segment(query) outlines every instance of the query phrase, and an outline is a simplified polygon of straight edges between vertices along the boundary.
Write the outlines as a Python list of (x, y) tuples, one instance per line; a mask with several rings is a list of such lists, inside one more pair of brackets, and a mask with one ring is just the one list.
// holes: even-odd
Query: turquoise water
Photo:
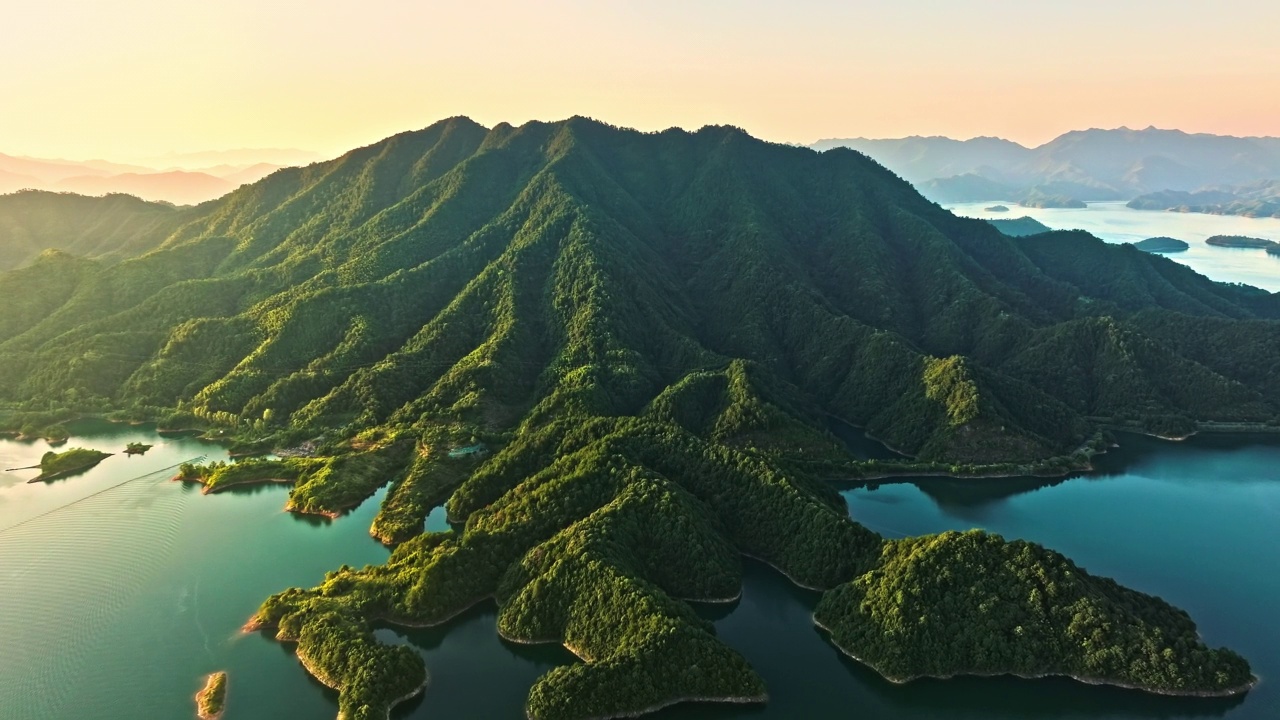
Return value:
[[(202, 454), (220, 460), (226, 453), (192, 439), (159, 439), (149, 429), (96, 424), (76, 426), (72, 445), (118, 452), (131, 440), (158, 445), (144, 457), (114, 456), (83, 475), (44, 485), (26, 485), (36, 471), (0, 473), (0, 715), (3, 720), (189, 718), (202, 674), (223, 668), (231, 673), (227, 718), (257, 720), (285, 717), (318, 720), (336, 715), (336, 696), (305, 675), (288, 646), (238, 630), (264, 597), (285, 587), (314, 585), (332, 568), (384, 561), (388, 552), (367, 535), (382, 493), (337, 521), (303, 519), (282, 512), (288, 489), (276, 486), (210, 496), (169, 481), (169, 467)], [(1271, 681), (1280, 675), (1280, 623), (1272, 609), (1280, 587), (1280, 439), (1200, 437), (1179, 445), (1128, 436), (1089, 476), (1051, 483), (1035, 480), (983, 481), (924, 480), (845, 491), (853, 517), (890, 536), (976, 527), (1047, 543), (1084, 566), (1189, 609), (1210, 644), (1232, 646), (1245, 654), (1265, 681), (1245, 699), (1197, 700), (1163, 698), (1058, 680), (968, 679), (893, 685), (843, 657), (813, 628), (809, 616), (817, 596), (796, 588), (763, 566), (748, 562), (743, 600), (728, 606), (702, 606), (723, 639), (747, 657), (768, 682), (772, 702), (764, 708), (676, 707), (653, 716), (665, 720), (744, 717), (972, 718), (1114, 719), (1223, 717), (1244, 720), (1280, 717), (1280, 697)], [(532, 680), (572, 656), (558, 647), (511, 647), (496, 637), (494, 608), (485, 604), (441, 628), (424, 630), (379, 629), (384, 641), (409, 643), (421, 652), (433, 677), (426, 695), (398, 709), (397, 718), (519, 718)], [(48, 446), (0, 439), (0, 468), (33, 464)], [(447, 527), (439, 509), (427, 521), (434, 529)]]
[(1280, 218), (1256, 218), (1128, 209), (1123, 201), (1090, 203), (1086, 209), (1054, 209), (1024, 208), (1008, 202), (1009, 212), (997, 213), (985, 211), (993, 202), (949, 204), (943, 206), (958, 215), (986, 219), (1013, 218), (1029, 216), (1056, 230), (1078, 229), (1086, 231), (1108, 242), (1130, 243), (1161, 236), (1172, 237), (1190, 243), (1188, 251), (1166, 255), (1216, 281), (1243, 283), (1280, 293), (1280, 257), (1269, 256), (1261, 249), (1222, 248), (1206, 245), (1203, 241), (1212, 235), (1240, 235), (1280, 241)]

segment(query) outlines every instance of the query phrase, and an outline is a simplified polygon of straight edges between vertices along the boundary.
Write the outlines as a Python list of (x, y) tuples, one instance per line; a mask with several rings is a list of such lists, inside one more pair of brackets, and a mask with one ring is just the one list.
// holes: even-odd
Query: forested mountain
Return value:
[[(255, 619), (292, 641), (315, 676), (340, 690), (344, 716), (371, 719), (423, 683), (417, 655), (376, 642), (373, 620), (432, 625), (490, 597), (499, 601), (499, 632), (519, 642), (561, 642), (584, 660), (548, 673), (532, 688), (527, 709), (533, 718), (609, 718), (691, 698), (763, 700), (761, 678), (682, 600), (728, 598), (740, 588), (742, 553), (762, 558), (804, 585), (827, 590), (866, 578), (873, 585), (909, 568), (883, 539), (854, 522), (823, 479), (900, 472), (1029, 472), (1079, 467), (1103, 423), (1138, 424), (1157, 432), (1183, 432), (1197, 421), (1274, 422), (1280, 411), (1280, 296), (1212, 282), (1164, 258), (1071, 232), (1009, 238), (985, 222), (954, 217), (864, 155), (843, 148), (824, 152), (764, 143), (728, 126), (645, 134), (584, 119), (487, 128), (457, 117), (356, 150), (334, 161), (281, 171), (196, 210), (152, 252), (111, 266), (59, 254), (0, 277), (0, 294), (24, 298), (0, 318), (0, 397), (15, 404), (10, 423), (35, 423), (73, 409), (161, 419), (168, 426), (218, 425), (258, 448), (315, 438), (315, 456), (226, 467), (183, 467), (182, 476), (214, 490), (232, 482), (281, 477), (293, 481), (290, 509), (335, 515), (393, 483), (372, 532), (397, 546), (387, 566), (337, 570), (318, 588), (270, 598)], [(1183, 615), (1135, 610), (1136, 594), (1106, 622), (1179, 639), (1151, 688), (1236, 693), (1252, 682), (1245, 662), (1227, 650), (1210, 656)], [(857, 462), (826, 429), (832, 417), (861, 427), (917, 460)], [(422, 535), (425, 513), (445, 499), (458, 532)], [(1109, 585), (1090, 582), (1070, 597), (1110, 613)], [(1021, 645), (1015, 636), (1010, 653), (1019, 658), (1060, 644)], [(1135, 674), (1102, 669), (1099, 680), (1132, 684)], [(963, 672), (967, 645), (942, 653)], [(1122, 647), (1127, 658), (1164, 649)], [(452, 457), (463, 446), (493, 452)], [(1187, 657), (1209, 663), (1189, 675)]]
[[(156, 168), (114, 163), (98, 160), (79, 162), (18, 157), (0, 154), (0, 194), (29, 190), (44, 190), (58, 192), (73, 192), (87, 195), (130, 194), (145, 200), (183, 205), (194, 205), (221, 197), (242, 184), (254, 182), (283, 166), (262, 161), (262, 157), (315, 159), (314, 154), (295, 151), (265, 150), (258, 151), (247, 150), (222, 153), (200, 153), (173, 156), (167, 160), (189, 163), (185, 166), (167, 165)], [(204, 158), (225, 160), (205, 167), (189, 165), (191, 161)], [(231, 163), (224, 161), (238, 159), (245, 162)]]
[(115, 260), (138, 255), (157, 247), (193, 213), (178, 210), (169, 204), (147, 202), (128, 195), (110, 195), (103, 197), (87, 197), (73, 194), (38, 191), (25, 191), (0, 196), (0, 270), (9, 270), (28, 264), (45, 250), (55, 250), (77, 256)]
[(884, 140), (856, 139), (818, 141), (813, 148), (849, 147), (865, 153), (917, 185), (928, 196), (940, 202), (963, 202), (992, 200), (1020, 200), (1030, 193), (1067, 196), (1079, 200), (1118, 200), (1161, 191), (1186, 192), (1213, 185), (1231, 185), (1280, 178), (1280, 142), (1273, 138), (1238, 138), (1151, 128), (1140, 130), (1127, 129), (1072, 131), (1034, 149), (996, 138), (979, 138), (963, 141), (937, 137)]
[(1265, 180), (1245, 185), (1212, 187), (1190, 192), (1182, 191), (1164, 191), (1140, 196), (1129, 202), (1128, 206), (1135, 209), (1152, 210), (1161, 210), (1256, 217), (1280, 217), (1280, 180)]

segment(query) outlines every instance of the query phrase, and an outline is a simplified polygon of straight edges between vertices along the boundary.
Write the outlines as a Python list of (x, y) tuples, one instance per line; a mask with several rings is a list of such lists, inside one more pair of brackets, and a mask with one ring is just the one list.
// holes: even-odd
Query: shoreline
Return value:
[[(640, 709), (611, 714), (591, 716), (585, 720), (615, 720), (623, 718), (638, 718), (683, 703), (752, 704), (768, 703), (769, 696), (766, 692), (758, 696), (729, 696), (689, 695), (668, 699)], [(560, 639), (531, 640), (509, 636), (499, 626), (496, 631), (502, 640), (523, 646), (560, 645), (586, 664), (594, 661), (582, 650)], [(526, 718), (533, 719), (526, 710)]]
[[(287, 640), (295, 645), (295, 656), (306, 671), (320, 683), (341, 694), (343, 687), (325, 674), (319, 673), (307, 657), (296, 640)], [(396, 706), (411, 699), (424, 692), (430, 682), (430, 675), (427, 671), (424, 663), (424, 679), (418, 686), (406, 694), (390, 701), (385, 708), (384, 719), (390, 720), (392, 711)], [(340, 707), (336, 720), (344, 720), (345, 716)]]
[(207, 482), (207, 476), (196, 478), (190, 478), (184, 477), (180, 474), (175, 474), (169, 481), (201, 485), (201, 494), (206, 495), (217, 494), (229, 488), (250, 485), (291, 484), (296, 481), (277, 478), (270, 478), (246, 480), (242, 480), (219, 484), (211, 488)]
[[(763, 704), (769, 702), (769, 696), (767, 692), (758, 696), (684, 696), (661, 702), (636, 710), (622, 712), (614, 714), (590, 716), (584, 720), (615, 720), (627, 718), (638, 718), (677, 705), (685, 703), (709, 703), (739, 705)], [(526, 720), (535, 720), (526, 711)]]
[(1099, 678), (1092, 678), (1057, 672), (1030, 674), (1014, 672), (958, 672), (946, 675), (921, 674), (903, 678), (887, 675), (872, 663), (856, 655), (834, 639), (832, 630), (811, 614), (812, 623), (825, 634), (830, 644), (844, 655), (869, 669), (885, 680), (897, 685), (904, 685), (916, 680), (925, 679), (950, 680), (963, 677), (986, 678), (1011, 677), (1023, 680), (1034, 680), (1052, 678), (1065, 678), (1087, 685), (1112, 687), (1169, 697), (1225, 698), (1246, 694), (1259, 684), (1260, 680), (1255, 674), (1251, 681), (1244, 685), (1219, 691), (1181, 691), (1147, 687)]
[[(226, 671), (216, 671), (205, 676), (205, 685), (193, 696), (197, 707), (197, 717), (201, 720), (220, 720), (225, 712), (225, 699), (229, 685), (229, 679)], [(222, 677), (222, 708), (214, 713), (209, 713), (204, 710), (204, 706), (207, 701), (215, 682), (218, 677)]]
[[(102, 457), (90, 463), (46, 475), (43, 472), (35, 478), (28, 480), (26, 484), (32, 484), (40, 482), (47, 482), (65, 477), (77, 473), (91, 469), (98, 465), (113, 454), (109, 453), (105, 453)], [(30, 468), (16, 468), (19, 469), (32, 469)]]
[(814, 592), (822, 593), (826, 592), (829, 588), (821, 588), (803, 583), (797, 580), (784, 570), (769, 561), (746, 552), (741, 552), (741, 555), (766, 565), (783, 576), (791, 583), (802, 589)]

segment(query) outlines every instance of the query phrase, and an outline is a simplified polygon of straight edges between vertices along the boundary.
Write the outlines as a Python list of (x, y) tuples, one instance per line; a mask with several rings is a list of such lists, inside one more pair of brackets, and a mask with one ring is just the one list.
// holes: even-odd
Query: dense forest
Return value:
[(972, 531), (888, 542), (880, 563), (874, 570), (825, 594), (814, 616), (829, 630), (838, 646), (888, 677), (902, 682), (920, 676), (1015, 674), (1026, 676), (1064, 675), (1175, 694), (1228, 694), (1254, 683), (1247, 662), (1233, 652), (1206, 648), (1187, 614), (1158, 599), (1123, 588), (1110, 579), (1091, 576), (1060, 555), (1023, 541), (1007, 542), (998, 536)]
[(72, 448), (62, 452), (49, 451), (43, 455), (39, 466), (41, 471), (40, 475), (30, 481), (32, 483), (52, 480), (94, 467), (111, 455), (97, 450), (81, 448)]
[(0, 271), (26, 266), (44, 251), (54, 250), (80, 257), (98, 258), (108, 262), (140, 255), (158, 246), (187, 219), (197, 215), (198, 211), (176, 208), (169, 204), (144, 201), (130, 195), (112, 194), (101, 197), (33, 190), (27, 190), (0, 196)]
[[(862, 155), (842, 148), (821, 153), (759, 141), (732, 127), (641, 133), (579, 119), (487, 129), (461, 118), (393, 137), (326, 163), (285, 170), (194, 210), (149, 253), (111, 265), (59, 253), (0, 277), (0, 294), (21, 299), (0, 318), (0, 429), (45, 428), (82, 412), (204, 430), (250, 453), (310, 444), (284, 458), (181, 468), (180, 476), (214, 490), (241, 482), (290, 481), (290, 510), (335, 516), (391, 485), (371, 532), (395, 548), (386, 565), (333, 571), (317, 588), (288, 590), (265, 601), (255, 621), (293, 642), (312, 673), (339, 691), (344, 718), (382, 718), (389, 704), (422, 686), (426, 670), (412, 650), (378, 643), (374, 623), (440, 624), (477, 602), (497, 600), (500, 632), (514, 642), (560, 642), (583, 660), (540, 677), (529, 693), (528, 714), (537, 719), (602, 718), (638, 713), (683, 699), (764, 701), (763, 681), (685, 601), (730, 599), (740, 591), (742, 554), (763, 559), (801, 585), (826, 591), (824, 617), (847, 617), (851, 582), (912, 582), (926, 600), (947, 587), (894, 557), (902, 549), (856, 523), (828, 480), (912, 473), (1058, 473), (1085, 466), (1111, 426), (1182, 436), (1207, 420), (1264, 426), (1280, 419), (1280, 298), (1252, 288), (1214, 283), (1165, 258), (1072, 232), (1009, 238), (987, 223), (953, 216)], [(1099, 652), (1145, 658), (1159, 638), (1175, 637), (1148, 673), (1098, 671), (1105, 679), (1155, 688), (1166, 668), (1181, 689), (1221, 690), (1219, 676), (1187, 672), (1209, 652), (1162, 602), (1092, 579), (1046, 608), (1083, 603), (1114, 626)], [(832, 421), (858, 426), (906, 456), (900, 460), (858, 461), (827, 428)], [(1015, 643), (982, 668), (1014, 672), (1049, 646)], [(1062, 569), (1059, 556), (1020, 548), (1013, 578)], [(1005, 543), (973, 543), (955, 571), (1007, 561)], [(1025, 617), (1030, 594), (998, 598), (997, 622)], [(442, 502), (457, 530), (424, 534), (423, 519)], [(1248, 667), (1224, 652), (1212, 656), (1233, 682), (1248, 674)], [(902, 635), (908, 660), (924, 646), (918, 636)], [(1045, 654), (1037, 667), (1060, 668), (1063, 658)]]

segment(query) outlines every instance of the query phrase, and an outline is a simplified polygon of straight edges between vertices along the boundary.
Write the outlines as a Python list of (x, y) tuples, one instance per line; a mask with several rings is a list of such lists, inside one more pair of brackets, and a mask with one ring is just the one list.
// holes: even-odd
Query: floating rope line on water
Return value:
[(13, 525), (0, 529), (0, 535), (4, 534), (25, 525), (63, 510), (133, 482), (147, 478), (178, 468), (184, 464), (203, 461), (208, 457), (203, 455), (189, 459), (177, 464), (149, 472), (102, 489), (66, 504), (51, 509), (45, 512), (19, 522)]

